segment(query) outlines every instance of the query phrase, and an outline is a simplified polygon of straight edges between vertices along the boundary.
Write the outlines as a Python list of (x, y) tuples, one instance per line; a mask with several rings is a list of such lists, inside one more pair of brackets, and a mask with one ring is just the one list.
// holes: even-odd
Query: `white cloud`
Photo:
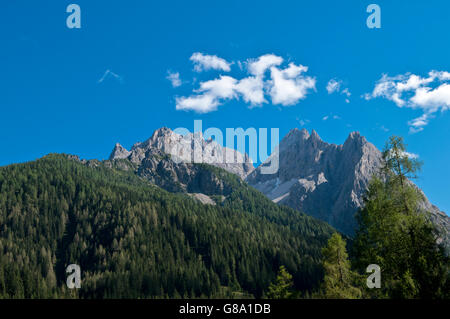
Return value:
[(222, 76), (218, 79), (212, 80), (200, 83), (200, 88), (194, 92), (200, 93), (202, 94), (194, 95), (187, 97), (180, 97), (176, 99), (176, 110), (193, 110), (199, 113), (207, 113), (216, 110), (218, 105), (220, 105), (224, 99), (230, 99), (235, 97), (234, 87), (237, 80), (228, 76)]
[(419, 155), (414, 153), (407, 152), (403, 152), (403, 155), (406, 155), (408, 158), (413, 159), (418, 159), (419, 157)]
[(328, 94), (339, 93), (346, 96), (345, 101), (346, 103), (350, 103), (349, 96), (350, 98), (351, 94), (348, 88), (342, 88), (343, 81), (341, 80), (336, 79), (332, 79), (328, 81), (326, 88)]
[(340, 116), (331, 114), (329, 115), (327, 115), (322, 118), (323, 121), (327, 121), (329, 119), (337, 120), (341, 120), (342, 118)]
[(176, 110), (191, 110), (195, 111), (199, 113), (205, 113), (210, 112), (216, 110), (218, 105), (220, 104), (218, 100), (213, 96), (209, 94), (203, 94), (199, 95), (186, 97), (182, 97), (176, 98)]
[(239, 83), (235, 86), (235, 90), (241, 94), (245, 102), (249, 103), (253, 106), (260, 105), (267, 102), (264, 96), (264, 83), (261, 77), (248, 77), (239, 81)]
[(421, 87), (416, 90), (414, 96), (410, 100), (413, 104), (423, 109), (427, 109), (433, 112), (438, 109), (442, 107), (443, 111), (450, 108), (450, 84), (444, 83), (434, 89), (427, 87)]
[(109, 77), (111, 77), (117, 80), (121, 83), (123, 82), (123, 78), (119, 75), (113, 72), (109, 69), (107, 69), (104, 73), (102, 77), (96, 82), (98, 83), (102, 83)]
[(450, 73), (446, 71), (438, 71), (432, 70), (434, 71), (429, 72), (429, 76), (432, 77), (437, 78), (442, 81), (446, 81), (450, 80)]
[(169, 80), (174, 88), (182, 85), (182, 81), (181, 81), (179, 72), (173, 73), (170, 71), (168, 71), (168, 73), (166, 77), (167, 80)]
[[(418, 159), (419, 157), (419, 155), (417, 154), (404, 151), (400, 151), (399, 155), (403, 157), (405, 156), (409, 158), (410, 159)], [(394, 154), (391, 152), (390, 152), (388, 153), (388, 157), (390, 157)]]
[(450, 80), (450, 73), (446, 71), (436, 71), (432, 70), (425, 78), (417, 75), (408, 73), (390, 77), (384, 73), (376, 83), (372, 93), (366, 93), (363, 97), (367, 100), (379, 97), (387, 99), (395, 103), (399, 107), (406, 107), (416, 109), (422, 109), (423, 115), (408, 122), (410, 128), (410, 132), (414, 133), (422, 131), (432, 117), (434, 112), (441, 111), (445, 111), (450, 109)]
[(349, 96), (350, 98), (351, 94), (348, 88), (346, 88), (342, 90), (341, 93), (342, 94), (347, 96), (348, 98)]
[(223, 59), (215, 55), (206, 55), (199, 52), (195, 52), (189, 59), (194, 63), (194, 71), (200, 72), (210, 70), (219, 70), (227, 72), (231, 71), (230, 66), (232, 64)]
[(195, 92), (206, 92), (211, 95), (219, 99), (229, 99), (235, 97), (236, 93), (235, 91), (235, 87), (237, 80), (232, 77), (228, 76), (221, 76), (217, 79), (211, 80), (204, 82), (200, 82), (200, 88)]
[(273, 66), (278, 66), (282, 64), (283, 62), (283, 58), (272, 54), (267, 54), (255, 59), (249, 59), (247, 62), (248, 69), (249, 73), (256, 76), (260, 76), (264, 75), (265, 71), (272, 67)]
[(341, 89), (340, 88), (342, 81), (338, 81), (334, 79), (331, 79), (327, 84), (326, 89), (328, 93), (329, 94), (333, 94), (331, 93), (337, 92)]
[[(308, 67), (291, 63), (286, 68), (282, 69), (276, 67), (283, 62), (283, 58), (270, 54), (254, 59), (247, 60), (247, 69), (242, 68), (241, 72), (247, 72), (246, 76), (240, 79), (229, 76), (221, 76), (218, 78), (199, 83), (199, 88), (193, 91), (193, 95), (186, 97), (180, 97), (176, 98), (176, 110), (193, 110), (202, 113), (213, 111), (220, 105), (226, 101), (240, 98), (251, 107), (260, 106), (265, 103), (268, 103), (266, 96), (270, 97), (272, 104), (280, 104), (284, 106), (295, 104), (306, 96), (311, 90), (315, 90), (315, 78), (303, 75), (308, 71)], [(270, 69), (270, 79), (265, 79), (265, 73), (268, 68)], [(243, 65), (239, 61), (238, 65)]]
[(216, 110), (218, 105), (221, 105), (224, 101), (239, 98), (240, 95), (245, 102), (249, 103), (254, 106), (267, 102), (264, 97), (263, 87), (263, 83), (261, 79), (254, 77), (245, 78), (239, 81), (232, 77), (228, 76), (221, 76), (217, 79), (211, 80), (205, 82), (201, 82), (199, 89), (193, 91), (196, 93), (201, 93), (201, 94), (188, 97), (176, 98), (176, 110), (193, 110), (200, 113), (204, 113)]
[(408, 124), (410, 127), (410, 133), (416, 133), (422, 131), (426, 125), (428, 125), (431, 115), (427, 113), (426, 113), (421, 116), (412, 120), (409, 121)]
[(276, 67), (270, 67), (271, 75), (271, 80), (269, 84), (271, 87), (269, 91), (273, 104), (279, 104), (286, 106), (295, 104), (300, 100), (305, 98), (309, 90), (315, 89), (316, 79), (308, 76), (304, 76), (300, 73), (306, 72), (308, 68), (301, 65), (297, 66), (291, 62), (288, 67), (281, 70)]

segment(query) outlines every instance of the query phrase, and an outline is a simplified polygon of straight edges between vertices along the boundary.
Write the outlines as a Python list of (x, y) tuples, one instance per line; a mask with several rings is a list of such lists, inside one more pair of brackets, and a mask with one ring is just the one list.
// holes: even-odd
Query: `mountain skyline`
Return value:
[[(372, 176), (381, 176), (381, 169), (383, 161), (381, 152), (363, 136), (358, 132), (351, 132), (345, 142), (339, 145), (328, 143), (322, 140), (317, 132), (313, 130), (309, 133), (306, 129), (293, 129), (282, 139), (278, 148), (262, 163), (254, 167), (248, 155), (223, 147), (211, 139), (206, 139), (201, 132), (190, 133), (183, 136), (166, 127), (155, 130), (150, 138), (143, 142), (135, 143), (129, 151), (117, 143), (110, 155), (107, 166), (120, 168), (127, 171), (131, 171), (170, 192), (180, 192), (190, 194), (204, 203), (215, 203), (211, 196), (221, 196), (228, 195), (230, 191), (222, 182), (204, 171), (198, 164), (205, 163), (221, 168), (240, 177), (244, 181), (265, 195), (276, 204), (285, 205), (324, 221), (345, 234), (353, 237), (357, 225), (354, 215), (364, 206), (363, 201)], [(421, 209), (431, 213), (431, 220), (440, 228), (441, 234), (448, 246), (450, 231), (450, 220), (447, 215), (429, 201), (424, 193), (419, 189), (423, 197), (420, 205)], [(274, 161), (279, 169), (266, 174), (263, 167), (272, 166)], [(408, 152), (408, 157), (414, 156)], [(234, 159), (231, 163), (228, 159)]]

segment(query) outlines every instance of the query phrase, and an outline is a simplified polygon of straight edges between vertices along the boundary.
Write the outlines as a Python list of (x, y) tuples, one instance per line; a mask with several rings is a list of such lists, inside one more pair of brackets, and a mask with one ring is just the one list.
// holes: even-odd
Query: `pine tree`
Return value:
[(322, 297), (329, 299), (353, 299), (361, 297), (361, 291), (357, 288), (353, 286), (357, 276), (350, 268), (350, 263), (348, 259), (348, 255), (346, 249), (346, 242), (338, 233), (334, 233), (328, 242), (327, 246), (323, 248), (322, 252), (323, 256), (323, 265), (325, 272), (324, 280), (322, 290)]
[(287, 299), (292, 296), (292, 292), (293, 282), (292, 275), (288, 272), (284, 266), (281, 266), (280, 268), (275, 282), (270, 284), (268, 289), (267, 296), (270, 299)]

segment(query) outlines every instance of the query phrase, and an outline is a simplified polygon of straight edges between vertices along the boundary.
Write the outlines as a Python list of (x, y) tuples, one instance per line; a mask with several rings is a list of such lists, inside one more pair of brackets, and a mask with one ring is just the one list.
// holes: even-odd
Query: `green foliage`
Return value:
[(280, 268), (275, 282), (270, 284), (268, 289), (267, 296), (270, 299), (288, 299), (292, 296), (293, 278), (289, 273), (284, 266), (280, 266)]
[(358, 229), (354, 243), (355, 265), (362, 273), (369, 264), (378, 264), (381, 268), (382, 274), (381, 289), (373, 289), (364, 291), (368, 297), (389, 298), (444, 298), (449, 294), (448, 265), (448, 258), (444, 256), (443, 248), (437, 244), (437, 233), (435, 228), (430, 222), (426, 212), (422, 211), (418, 205), (422, 195), (407, 179), (416, 176), (417, 171), (420, 167), (420, 163), (406, 155), (406, 148), (401, 138), (391, 137), (383, 154), (384, 165), (381, 177), (375, 176), (371, 182), (365, 200), (364, 208), (357, 213)]
[(406, 150), (406, 146), (403, 141), (403, 138), (398, 136), (391, 136), (386, 144), (385, 148), (382, 155), (384, 161), (383, 172), (396, 182), (404, 183), (408, 179), (412, 179), (417, 178), (417, 172), (420, 171), (422, 164), (423, 163), (416, 159), (418, 158), (410, 157)]
[[(326, 224), (291, 209), (274, 204), (260, 193), (225, 171), (209, 167), (213, 172), (234, 183), (233, 192), (217, 205), (203, 205), (183, 194), (169, 193), (126, 171), (108, 167), (99, 162), (86, 165), (62, 155), (49, 155), (37, 161), (0, 168), (0, 297), (7, 298), (155, 298), (261, 296), (273, 280), (280, 265), (285, 265), (293, 275), (294, 288), (301, 291), (313, 290), (321, 280), (320, 250), (334, 231)], [(72, 263), (80, 265), (82, 273), (81, 290), (69, 291), (65, 286), (66, 276), (65, 267)]]
[(325, 273), (321, 297), (329, 299), (353, 299), (361, 297), (361, 291), (354, 286), (357, 276), (350, 268), (350, 263), (346, 249), (346, 242), (338, 233), (334, 233), (328, 242), (327, 246), (322, 249), (323, 259), (323, 265)]

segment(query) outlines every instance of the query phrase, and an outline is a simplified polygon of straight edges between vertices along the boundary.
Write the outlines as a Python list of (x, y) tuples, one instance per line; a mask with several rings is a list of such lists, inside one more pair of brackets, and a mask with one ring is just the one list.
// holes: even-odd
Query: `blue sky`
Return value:
[[(51, 152), (78, 154), (83, 158), (107, 158), (115, 143), (119, 142), (128, 148), (136, 142), (145, 140), (160, 126), (193, 128), (193, 120), (202, 119), (204, 127), (256, 127), (279, 127), (281, 137), (294, 127), (315, 129), (324, 141), (341, 144), (351, 131), (359, 131), (380, 149), (391, 134), (403, 135), (411, 153), (418, 154), (424, 165), (418, 183), (433, 203), (448, 213), (450, 209), (449, 183), (450, 179), (450, 112), (446, 111), (450, 102), (447, 84), (450, 67), (450, 35), (450, 2), (442, 1), (212, 1), (73, 1), (1, 1), (0, 6), (0, 111), (0, 165), (33, 160)], [(267, 53), (283, 60), (267, 69), (264, 75), (264, 104), (246, 102), (247, 93), (235, 89), (240, 80), (253, 76), (248, 66)], [(207, 94), (217, 105), (205, 113), (175, 109), (182, 99)], [(225, 91), (221, 85), (200, 92), (201, 84), (225, 76), (234, 81), (230, 97), (217, 97)], [(72, 2), (81, 7), (81, 29), (69, 29), (66, 25), (66, 8)], [(194, 53), (224, 59), (212, 69), (199, 71), (191, 59)], [(381, 7), (381, 29), (368, 29), (366, 7), (373, 2)], [(273, 74), (287, 70), (291, 62), (295, 75), (279, 85), (277, 91), (270, 91), (275, 87)], [(283, 83), (294, 84), (293, 89), (305, 89), (304, 94), (291, 95), (283, 90)], [(181, 85), (175, 88), (167, 78), (168, 72), (179, 74)], [(338, 91), (329, 94), (326, 88), (332, 78), (340, 84)], [(302, 86), (308, 79), (314, 81), (313, 87)]]

